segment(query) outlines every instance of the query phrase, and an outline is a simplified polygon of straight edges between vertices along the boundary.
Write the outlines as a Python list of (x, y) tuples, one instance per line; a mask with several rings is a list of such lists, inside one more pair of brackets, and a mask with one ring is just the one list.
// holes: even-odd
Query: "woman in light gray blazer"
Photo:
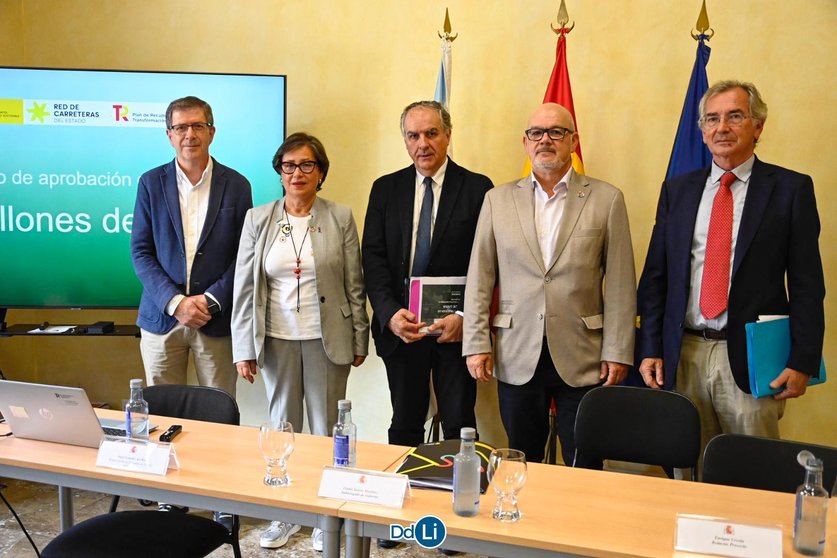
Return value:
[[(239, 376), (252, 383), (258, 369), (262, 370), (272, 421), (289, 420), (298, 432), (302, 428), (304, 396), (311, 433), (327, 436), (337, 419), (337, 400), (344, 398), (350, 367), (362, 364), (368, 352), (369, 327), (357, 229), (351, 209), (317, 196), (328, 173), (329, 163), (322, 142), (304, 132), (289, 135), (273, 159), (274, 170), (281, 176), (285, 191), (285, 198), (249, 210), (245, 218), (236, 264), (232, 324), (233, 356)], [(262, 546), (275, 548), (283, 545), (298, 526), (275, 522), (262, 537)]]
[(360, 366), (368, 352), (368, 321), (356, 223), (348, 207), (317, 197), (329, 169), (329, 162), (320, 140), (305, 133), (295, 133), (287, 138), (275, 155), (273, 165), (282, 178), (286, 194), (283, 199), (253, 208), (246, 215), (236, 263), (233, 310), (233, 353), (239, 375), (251, 382), (258, 368), (263, 370), (272, 420), (290, 420), (297, 431), (302, 428), (304, 392), (311, 433), (328, 436), (337, 416), (337, 400), (344, 398), (350, 365)]

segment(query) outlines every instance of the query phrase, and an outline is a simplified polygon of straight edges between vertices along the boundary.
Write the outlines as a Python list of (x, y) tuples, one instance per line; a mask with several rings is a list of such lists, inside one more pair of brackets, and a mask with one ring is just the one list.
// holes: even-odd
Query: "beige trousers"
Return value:
[(698, 408), (701, 428), (701, 449), (699, 467), (702, 467), (704, 449), (711, 438), (722, 433), (745, 434), (779, 439), (778, 422), (784, 411), (784, 402), (768, 397), (757, 399), (741, 390), (734, 381), (729, 362), (726, 341), (715, 341), (684, 333), (676, 378), (676, 391), (690, 398)]
[(199, 385), (223, 389), (235, 397), (236, 383), (238, 377), (232, 358), (232, 348), (231, 337), (212, 337), (178, 323), (166, 334), (155, 334), (141, 329), (140, 348), (148, 385), (167, 384), (186, 384), (189, 354), (192, 354)]

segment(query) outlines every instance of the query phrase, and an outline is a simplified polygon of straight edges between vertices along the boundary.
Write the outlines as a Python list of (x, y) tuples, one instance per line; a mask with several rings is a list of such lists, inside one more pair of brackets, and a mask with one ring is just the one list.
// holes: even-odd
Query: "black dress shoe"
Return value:
[(444, 555), (449, 556), (455, 556), (460, 554), (462, 552), (458, 551), (449, 549), (442, 548), (438, 548), (439, 552)]
[(377, 539), (377, 544), (378, 548), (385, 549), (391, 549), (399, 546), (400, 542), (387, 539)]

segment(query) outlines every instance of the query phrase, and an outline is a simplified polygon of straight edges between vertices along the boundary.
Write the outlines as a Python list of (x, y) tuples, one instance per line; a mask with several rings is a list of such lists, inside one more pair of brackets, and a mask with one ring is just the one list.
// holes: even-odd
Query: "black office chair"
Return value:
[[(56, 537), (41, 552), (42, 558), (65, 558), (83, 556), (87, 558), (145, 558), (149, 556), (160, 558), (201, 558), (225, 544), (232, 545), (235, 558), (241, 558), (239, 539), (239, 516), (233, 516), (232, 530), (228, 531), (224, 526), (211, 519), (195, 515), (156, 511), (114, 512), (100, 515), (79, 523)], [(236, 400), (223, 390), (209, 387), (180, 385), (158, 385), (145, 388), (144, 397), (149, 405), (149, 412), (156, 415), (237, 425), (241, 420)]]
[(808, 450), (824, 463), (823, 482), (826, 490), (831, 490), (837, 477), (837, 448), (801, 442), (732, 434), (721, 434), (711, 439), (705, 448), (702, 476), (702, 482), (782, 492), (794, 493), (804, 478), (804, 468), (797, 462), (797, 454), (803, 450)]
[(668, 471), (672, 468), (691, 468), (693, 481), (697, 479), (696, 470), (700, 449), (700, 424), (697, 410), (691, 400), (678, 393), (647, 388), (612, 386), (593, 389), (583, 397), (578, 410), (574, 432), (576, 449), (573, 467), (600, 469), (602, 461), (606, 459), (661, 466)]

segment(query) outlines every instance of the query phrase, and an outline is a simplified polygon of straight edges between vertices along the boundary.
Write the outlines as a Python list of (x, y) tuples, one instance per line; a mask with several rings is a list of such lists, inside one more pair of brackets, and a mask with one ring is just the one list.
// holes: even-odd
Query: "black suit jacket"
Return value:
[[(416, 168), (412, 165), (393, 173), (379, 178), (373, 184), (366, 213), (362, 243), (362, 261), (367, 293), (373, 309), (372, 332), (378, 355), (383, 357), (391, 354), (401, 341), (385, 326), (400, 308), (408, 308), (407, 287), (410, 275), (413, 213), (415, 198)], [(491, 181), (485, 176), (474, 173), (449, 160), (442, 188), (433, 231), (427, 276), (466, 276), (477, 222), (485, 193), (492, 187)]]
[[(813, 375), (818, 374), (822, 352), (824, 331), (824, 278), (818, 243), (820, 225), (811, 177), (755, 159), (736, 243), (728, 305), (727, 344), (730, 364), (737, 386), (750, 394), (744, 324), (764, 314), (786, 314), (790, 316), (791, 350), (787, 367)], [(698, 208), (710, 169), (708, 168), (668, 180), (663, 185), (645, 266), (640, 281), (638, 295), (638, 310), (641, 316), (638, 351), (640, 358), (663, 357), (666, 387), (673, 388), (679, 358), (687, 303), (690, 289), (691, 247)]]

